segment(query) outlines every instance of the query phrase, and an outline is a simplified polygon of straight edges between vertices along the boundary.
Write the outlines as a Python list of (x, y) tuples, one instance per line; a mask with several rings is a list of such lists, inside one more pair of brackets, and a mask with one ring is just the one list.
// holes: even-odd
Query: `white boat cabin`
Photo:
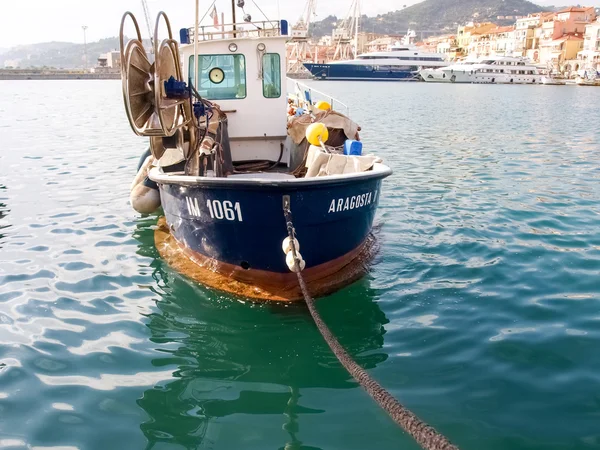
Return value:
[[(286, 42), (289, 38), (287, 21), (234, 24), (219, 26), (219, 30), (213, 27), (199, 27), (197, 44), (195, 43), (194, 28), (180, 30), (182, 44), (180, 48), (184, 79), (190, 80), (202, 97), (218, 104), (227, 115), (232, 158), (235, 161), (266, 160), (277, 160), (287, 137), (286, 57)], [(280, 159), (285, 165), (290, 159), (290, 148), (284, 148)], [(194, 56), (195, 47), (199, 53)], [(196, 66), (198, 74), (196, 86)]]

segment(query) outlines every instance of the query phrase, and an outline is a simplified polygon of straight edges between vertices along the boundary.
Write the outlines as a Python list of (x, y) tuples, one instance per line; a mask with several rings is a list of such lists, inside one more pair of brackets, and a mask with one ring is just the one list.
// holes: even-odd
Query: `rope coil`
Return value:
[[(311, 315), (318, 329), (330, 348), (342, 365), (365, 390), (389, 415), (398, 425), (402, 428), (425, 450), (459, 450), (451, 442), (432, 427), (421, 420), (413, 413), (405, 407), (371, 377), (363, 368), (358, 365), (341, 345), (337, 339), (331, 332), (316, 310), (315, 303), (308, 290), (307, 286), (300, 270), (295, 270), (301, 290)], [(294, 258), (296, 269), (299, 269), (299, 260), (295, 242), (295, 231), (293, 223), (290, 201), (290, 197), (286, 195), (283, 199), (283, 208), (290, 245)]]

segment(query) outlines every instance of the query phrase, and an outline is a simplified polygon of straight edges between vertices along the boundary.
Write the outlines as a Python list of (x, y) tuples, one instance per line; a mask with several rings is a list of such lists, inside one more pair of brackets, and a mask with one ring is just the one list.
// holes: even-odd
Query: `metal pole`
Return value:
[(232, 7), (232, 14), (233, 32), (233, 36), (235, 39), (236, 35), (236, 31), (237, 29), (235, 23), (236, 25), (236, 15), (235, 4), (235, 0), (233, 0), (231, 1)]
[(88, 65), (87, 50), (86, 31), (86, 29), (89, 27), (84, 25), (85, 26), (82, 26), (84, 37), (84, 67), (85, 71), (87, 71)]
[(360, 0), (357, 0), (355, 7), (355, 50), (354, 59), (358, 59), (357, 58), (359, 51), (359, 37), (360, 17), (361, 13)]
[(194, 88), (198, 89), (199, 72), (198, 57), (198, 43), (199, 35), (198, 37), (199, 29), (199, 0), (196, 0), (195, 9), (195, 15), (194, 38)]

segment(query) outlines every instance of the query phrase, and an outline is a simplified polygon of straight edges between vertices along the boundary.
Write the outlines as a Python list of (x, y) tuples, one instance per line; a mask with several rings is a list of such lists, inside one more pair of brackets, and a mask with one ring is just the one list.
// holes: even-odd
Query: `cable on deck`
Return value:
[(294, 241), (295, 235), (290, 202), (290, 197), (286, 195), (283, 199), (283, 209), (287, 228), (295, 263), (295, 270), (304, 298), (315, 324), (330, 348), (343, 366), (363, 388), (396, 423), (402, 428), (425, 450), (458, 450), (458, 448), (431, 426), (419, 419), (416, 415), (406, 408), (369, 375), (364, 369), (357, 364), (341, 345), (337, 339), (331, 332), (320, 316), (315, 306), (315, 302), (309, 292), (300, 268), (300, 261)]

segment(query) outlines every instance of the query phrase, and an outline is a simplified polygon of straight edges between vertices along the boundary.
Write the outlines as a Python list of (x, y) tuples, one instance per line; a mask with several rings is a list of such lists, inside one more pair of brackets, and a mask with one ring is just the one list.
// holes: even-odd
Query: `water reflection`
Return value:
[[(304, 305), (286, 306), (277, 304), (259, 305), (243, 302), (196, 285), (171, 270), (157, 257), (153, 263), (160, 296), (156, 312), (147, 317), (152, 341), (164, 356), (153, 360), (153, 365), (159, 367), (176, 365), (174, 380), (148, 390), (138, 402), (150, 418), (140, 426), (151, 448), (160, 443), (176, 444), (185, 448), (214, 447), (218, 434), (219, 448), (226, 442), (250, 448), (242, 430), (261, 416), (258, 434), (285, 430), (285, 437), (279, 437), (271, 448), (294, 449), (309, 449), (296, 436), (304, 416), (321, 414), (325, 411), (303, 405), (302, 390), (319, 388), (340, 389), (356, 388), (356, 384), (340, 365), (320, 336)], [(356, 289), (350, 288), (318, 303), (324, 318), (341, 342), (364, 368), (372, 368), (388, 358), (382, 350), (384, 326), (388, 321), (373, 299), (365, 296), (365, 281)], [(140, 253), (151, 255), (146, 231), (139, 229)], [(264, 444), (265, 435), (256, 438)]]
[(6, 235), (3, 231), (10, 226), (5, 219), (8, 214), (9, 210), (6, 203), (5, 203), (8, 199), (6, 190), (7, 190), (6, 186), (0, 184), (0, 248), (2, 248), (2, 243)]

